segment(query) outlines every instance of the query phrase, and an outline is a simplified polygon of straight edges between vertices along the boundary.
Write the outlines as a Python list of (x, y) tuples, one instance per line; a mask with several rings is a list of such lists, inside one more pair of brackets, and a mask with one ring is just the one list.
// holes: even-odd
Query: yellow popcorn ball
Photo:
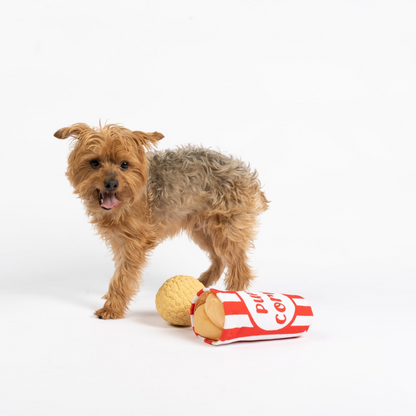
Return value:
[(204, 288), (203, 284), (193, 277), (181, 275), (177, 275), (167, 280), (160, 288), (156, 295), (156, 309), (162, 318), (171, 324), (179, 326), (191, 326), (190, 313), (190, 309), (192, 301), (197, 292)]

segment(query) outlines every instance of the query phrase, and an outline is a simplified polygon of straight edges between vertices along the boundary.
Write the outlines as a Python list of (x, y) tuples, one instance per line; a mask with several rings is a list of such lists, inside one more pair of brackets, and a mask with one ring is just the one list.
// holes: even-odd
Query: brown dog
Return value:
[(160, 242), (185, 230), (189, 235), (210, 257), (212, 264), (199, 278), (206, 287), (214, 284), (227, 266), (226, 287), (230, 290), (245, 290), (254, 276), (247, 262), (247, 252), (253, 245), (257, 224), (257, 216), (266, 210), (268, 202), (265, 197), (255, 171), (251, 172), (246, 164), (234, 158), (200, 147), (190, 146), (157, 152), (149, 150), (165, 136), (159, 133), (145, 133), (138, 131), (131, 131), (118, 125), (105, 125), (95, 129), (81, 123), (56, 131), (55, 137), (65, 139), (71, 136), (75, 139), (73, 149), (69, 156), (67, 176), (77, 195), (82, 199), (92, 223), (113, 252), (116, 269), (110, 283), (104, 306), (95, 312), (98, 317), (104, 319), (123, 317), (130, 301), (138, 289), (142, 271), (151, 252)]

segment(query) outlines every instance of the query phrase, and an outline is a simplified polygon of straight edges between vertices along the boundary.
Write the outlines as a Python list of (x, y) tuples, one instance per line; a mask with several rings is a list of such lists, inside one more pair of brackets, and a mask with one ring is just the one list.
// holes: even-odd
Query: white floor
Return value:
[[(160, 318), (154, 306), (155, 293), (163, 280), (163, 266), (151, 265), (141, 292), (124, 320), (102, 321), (93, 316), (93, 311), (101, 305), (100, 297), (107, 283), (98, 276), (110, 263), (108, 257), (95, 273), (93, 265), (83, 267), (80, 256), (78, 264), (69, 261), (50, 270), (35, 270), (32, 283), (17, 274), (3, 289), (0, 296), (1, 333), (0, 380), (0, 415), (179, 415), (188, 413), (229, 415), (276, 414), (283, 412), (288, 415), (414, 415), (415, 360), (414, 295), (405, 288), (414, 271), (357, 269), (311, 270), (291, 276), (288, 268), (284, 276), (278, 276), (286, 266), (277, 264), (280, 271), (275, 278), (258, 278), (252, 289), (300, 294), (311, 302), (316, 318), (307, 335), (296, 339), (234, 344), (218, 347), (208, 346), (197, 339), (190, 328), (172, 327)], [(175, 244), (182, 243), (198, 263), (202, 258), (190, 244), (179, 239), (165, 244), (155, 256), (156, 263)], [(272, 267), (268, 272), (264, 269), (261, 274), (272, 276)]]

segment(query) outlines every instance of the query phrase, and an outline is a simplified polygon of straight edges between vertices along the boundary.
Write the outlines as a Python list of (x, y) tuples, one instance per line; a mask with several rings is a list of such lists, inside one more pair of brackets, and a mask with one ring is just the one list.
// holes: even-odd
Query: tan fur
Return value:
[[(151, 252), (161, 241), (185, 231), (201, 249), (207, 252), (212, 263), (209, 269), (200, 275), (200, 280), (206, 286), (213, 285), (220, 277), (226, 266), (225, 282), (228, 290), (245, 290), (255, 276), (248, 265), (247, 252), (252, 248), (257, 226), (257, 215), (266, 210), (268, 201), (265, 197), (255, 171), (251, 172), (248, 166), (239, 160), (212, 150), (193, 146), (182, 147), (175, 150), (149, 151), (164, 135), (157, 133), (145, 133), (138, 131), (131, 131), (118, 125), (105, 125), (95, 129), (80, 123), (57, 131), (54, 136), (61, 139), (74, 137), (73, 149), (69, 156), (67, 175), (75, 193), (82, 199), (92, 223), (113, 252), (116, 269), (110, 283), (104, 306), (94, 313), (102, 319), (123, 318), (130, 301), (138, 290), (142, 271)], [(102, 209), (99, 199), (105, 191), (104, 180), (118, 180), (118, 188), (113, 193), (120, 204), (109, 210)], [(100, 162), (99, 168), (93, 168), (90, 163), (93, 159)], [(128, 162), (128, 170), (122, 170), (122, 162)]]

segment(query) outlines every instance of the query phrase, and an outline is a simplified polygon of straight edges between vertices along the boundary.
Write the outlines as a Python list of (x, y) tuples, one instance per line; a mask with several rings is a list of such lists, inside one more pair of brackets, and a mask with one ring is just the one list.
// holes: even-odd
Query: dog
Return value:
[(138, 290), (143, 269), (152, 250), (165, 239), (186, 231), (190, 237), (202, 250), (206, 251), (211, 261), (210, 267), (198, 279), (207, 287), (216, 283), (226, 268), (225, 281), (227, 290), (246, 290), (255, 276), (248, 263), (247, 252), (252, 248), (258, 225), (258, 215), (268, 209), (268, 204), (256, 171), (251, 171), (248, 165), (238, 159), (206, 148), (190, 145), (171, 150), (155, 151), (156, 143), (165, 136), (158, 132), (148, 133), (133, 131), (116, 124), (109, 124), (93, 128), (81, 122), (57, 131), (54, 136), (60, 139), (73, 138), (73, 146), (68, 158), (67, 176), (76, 194), (83, 202), (93, 225), (112, 250), (115, 264), (115, 272), (110, 282), (104, 306), (94, 313), (101, 319), (115, 319), (124, 317), (129, 303)]

